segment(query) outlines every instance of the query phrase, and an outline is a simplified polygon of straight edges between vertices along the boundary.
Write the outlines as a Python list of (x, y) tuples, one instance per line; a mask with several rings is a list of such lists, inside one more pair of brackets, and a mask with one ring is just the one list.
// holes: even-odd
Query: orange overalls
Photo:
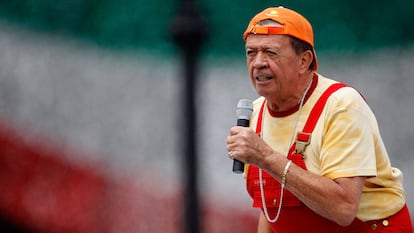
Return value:
[[(413, 232), (410, 218), (408, 210), (406, 206), (399, 212), (389, 218), (375, 221), (363, 222), (356, 218), (350, 226), (342, 227), (334, 222), (322, 217), (311, 210), (303, 203), (286, 189), (284, 194), (281, 213), (278, 219), (275, 223), (269, 223), (275, 233), (300, 233), (304, 232), (327, 233), (343, 233), (347, 232), (357, 233), (380, 232), (398, 232), (411, 233)], [(340, 88), (347, 86), (341, 83), (337, 83), (330, 86), (322, 95), (313, 108), (305, 125), (302, 132), (298, 133), (296, 141), (289, 150), (288, 158), (298, 166), (307, 170), (302, 154), (306, 146), (310, 141), (310, 136), (316, 124), (328, 98), (331, 94)], [(275, 217), (279, 204), (281, 186), (279, 182), (263, 171), (262, 179), (263, 183), (266, 206), (271, 218)], [(248, 192), (253, 199), (253, 207), (263, 208), (261, 197), (259, 174), (259, 169), (254, 166), (249, 166), (248, 170), (246, 183)], [(263, 113), (266, 102), (265, 100), (260, 110), (258, 122), (256, 128), (256, 133), (260, 135)]]

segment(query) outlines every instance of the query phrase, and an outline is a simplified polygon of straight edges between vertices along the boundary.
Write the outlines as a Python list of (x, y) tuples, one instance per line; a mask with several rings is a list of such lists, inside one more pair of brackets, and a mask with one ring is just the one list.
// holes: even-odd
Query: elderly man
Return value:
[(406, 204), (401, 171), (391, 166), (389, 158), (380, 135), (375, 116), (360, 93), (354, 89), (317, 73), (318, 63), (315, 52), (312, 26), (303, 16), (292, 10), (280, 7), (266, 9), (253, 17), (243, 35), (245, 42), (247, 64), (251, 81), (260, 97), (253, 104), (254, 111), (250, 120), (250, 127), (233, 126), (227, 139), (227, 148), (230, 157), (246, 163), (245, 174), (248, 192), (253, 200), (253, 206), (262, 209), (259, 219), (258, 232), (296, 233), (301, 232), (412, 232), (412, 225)]

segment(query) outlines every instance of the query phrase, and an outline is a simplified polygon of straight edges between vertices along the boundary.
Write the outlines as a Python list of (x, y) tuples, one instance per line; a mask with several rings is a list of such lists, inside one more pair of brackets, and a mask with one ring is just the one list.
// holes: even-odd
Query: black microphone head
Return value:
[(237, 119), (242, 119), (249, 120), (252, 114), (253, 110), (253, 105), (251, 100), (247, 99), (240, 99), (237, 105), (236, 113), (237, 115)]

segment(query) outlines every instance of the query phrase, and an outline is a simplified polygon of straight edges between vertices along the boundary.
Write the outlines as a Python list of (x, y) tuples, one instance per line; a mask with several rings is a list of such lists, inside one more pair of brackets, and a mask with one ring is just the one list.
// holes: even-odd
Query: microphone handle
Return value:
[[(244, 163), (236, 159), (234, 159), (233, 162), (233, 172), (239, 174), (244, 172)], [(237, 119), (237, 126), (249, 127), (249, 120), (247, 119)]]

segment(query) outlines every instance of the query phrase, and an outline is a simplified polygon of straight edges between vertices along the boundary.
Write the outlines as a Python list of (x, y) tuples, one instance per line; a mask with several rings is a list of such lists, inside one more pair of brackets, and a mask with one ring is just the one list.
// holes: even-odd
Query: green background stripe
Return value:
[[(297, 10), (308, 18), (314, 26), (317, 51), (343, 50), (350, 51), (364, 51), (381, 47), (402, 47), (412, 45), (414, 41), (414, 19), (412, 15), (414, 8), (414, 1), (402, 0), (397, 1), (373, 0), (362, 1), (358, 0), (337, 1), (325, 0), (297, 1), (255, 1), (237, 0), (233, 1), (211, 0), (202, 0), (198, 5), (207, 23), (210, 35), (206, 44), (205, 53), (221, 56), (239, 56), (243, 48), (243, 43), (241, 35), (250, 18), (259, 11), (268, 6), (281, 5)], [(108, 48), (133, 49), (150, 49), (171, 52), (174, 47), (169, 39), (169, 23), (177, 11), (178, 1), (153, 0), (149, 1), (139, 0), (22, 0), (15, 1), (0, 0), (0, 17), (9, 22), (49, 33), (56, 33), (76, 37), (82, 40), (86, 40)]]

